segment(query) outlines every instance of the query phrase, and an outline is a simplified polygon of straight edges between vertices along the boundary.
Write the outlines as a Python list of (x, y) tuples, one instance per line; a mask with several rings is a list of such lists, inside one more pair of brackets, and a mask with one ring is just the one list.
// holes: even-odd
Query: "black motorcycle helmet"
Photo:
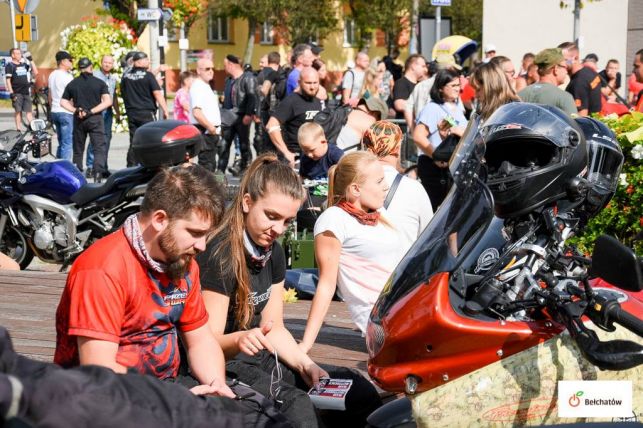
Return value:
[(582, 184), (577, 178), (586, 169), (588, 156), (586, 143), (581, 129), (568, 115), (556, 107), (529, 103), (513, 102), (501, 107), (485, 122), (481, 131), (486, 144), (485, 158), (488, 169), (487, 183), (494, 197), (496, 215), (502, 219), (517, 217), (557, 201), (569, 201), (571, 194), (576, 201), (584, 198)]
[(588, 170), (585, 177), (590, 186), (584, 203), (577, 210), (585, 220), (591, 218), (604, 208), (611, 199), (616, 191), (620, 174), (624, 159), (623, 153), (614, 133), (603, 123), (593, 118), (582, 117), (574, 119), (582, 130), (588, 147)]

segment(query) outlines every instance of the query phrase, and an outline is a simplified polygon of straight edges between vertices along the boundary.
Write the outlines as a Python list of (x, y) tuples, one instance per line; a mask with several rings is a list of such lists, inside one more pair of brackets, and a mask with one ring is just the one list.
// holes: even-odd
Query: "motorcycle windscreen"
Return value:
[(393, 304), (417, 287), (428, 282), (437, 273), (454, 271), (462, 264), (488, 227), (493, 217), (493, 197), (481, 178), (481, 160), (484, 153), (484, 138), (478, 131), (480, 122), (476, 119), (471, 121), (451, 160), (450, 168), (454, 181), (454, 185), (426, 228), (398, 265), (387, 282), (371, 313), (371, 320), (379, 324), (382, 317), (386, 314)]

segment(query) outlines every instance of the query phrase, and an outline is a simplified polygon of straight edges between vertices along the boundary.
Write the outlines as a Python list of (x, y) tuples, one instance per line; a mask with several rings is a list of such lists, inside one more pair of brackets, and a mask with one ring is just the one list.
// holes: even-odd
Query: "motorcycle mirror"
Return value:
[(643, 272), (642, 263), (631, 249), (624, 245), (614, 238), (606, 235), (602, 235), (596, 241), (594, 251), (592, 257), (592, 264), (589, 272), (592, 277), (599, 277), (612, 284), (622, 289), (635, 292), (643, 289)]
[(33, 131), (40, 131), (46, 129), (46, 123), (44, 120), (40, 119), (35, 119), (31, 121), (30, 125), (30, 129)]

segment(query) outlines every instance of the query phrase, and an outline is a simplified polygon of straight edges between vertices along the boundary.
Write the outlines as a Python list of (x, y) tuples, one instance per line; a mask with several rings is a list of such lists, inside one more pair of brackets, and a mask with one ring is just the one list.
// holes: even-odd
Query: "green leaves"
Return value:
[(570, 243), (577, 245), (582, 252), (591, 253), (596, 238), (602, 234), (607, 234), (615, 237), (628, 246), (634, 249), (638, 255), (643, 255), (643, 210), (643, 113), (633, 112), (619, 118), (618, 116), (596, 117), (608, 125), (616, 134), (625, 158), (621, 176), (621, 181), (612, 200), (599, 214), (592, 219), (579, 237), (572, 239)]

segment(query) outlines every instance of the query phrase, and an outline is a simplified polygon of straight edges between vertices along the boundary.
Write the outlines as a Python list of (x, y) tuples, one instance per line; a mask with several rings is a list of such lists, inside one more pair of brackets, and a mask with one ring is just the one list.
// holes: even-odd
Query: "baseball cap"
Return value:
[(557, 48), (551, 48), (549, 49), (545, 49), (541, 51), (536, 55), (534, 59), (534, 63), (538, 66), (539, 69), (544, 70), (559, 63), (565, 60), (561, 49)]
[(372, 96), (360, 99), (359, 104), (365, 104), (370, 111), (376, 112), (380, 112), (380, 120), (386, 119), (388, 115), (388, 107), (383, 100), (376, 96)]
[(65, 59), (73, 60), (71, 59), (73, 59), (70, 53), (66, 51), (61, 51), (63, 50), (56, 52), (55, 57), (56, 61), (59, 62)]
[(493, 44), (488, 44), (485, 46), (484, 53), (486, 53), (490, 52), (495, 51), (493, 52), (497, 51), (496, 46)]
[(598, 63), (598, 59), (597, 55), (593, 53), (590, 53), (586, 55), (586, 56), (583, 60), (583, 62), (591, 62)]
[(314, 55), (317, 56), (323, 51), (323, 48), (318, 45), (315, 43), (310, 43), (311, 50)]
[(438, 69), (454, 68), (457, 70), (462, 70), (462, 68), (456, 61), (454, 56), (449, 54), (444, 53), (438, 55), (435, 59), (436, 64)]
[(133, 61), (137, 61), (143, 59), (148, 58), (147, 54), (144, 52), (138, 51), (134, 53), (132, 57)]
[(78, 64), (78, 69), (83, 69), (87, 68), (92, 65), (92, 62), (87, 57), (83, 57), (79, 59)]

